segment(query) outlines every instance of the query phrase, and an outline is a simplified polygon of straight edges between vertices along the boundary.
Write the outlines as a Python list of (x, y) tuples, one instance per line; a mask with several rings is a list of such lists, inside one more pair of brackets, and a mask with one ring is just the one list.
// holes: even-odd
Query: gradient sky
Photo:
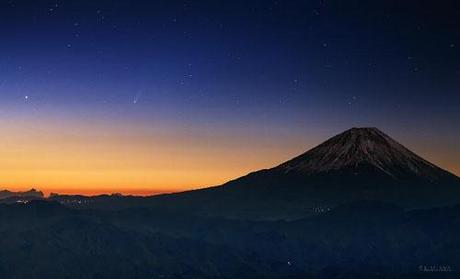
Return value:
[(0, 188), (23, 190), (33, 187), (49, 192), (94, 194), (116, 192), (143, 194), (174, 191), (216, 185), (254, 170), (276, 165), (353, 126), (376, 126), (427, 159), (460, 176), (460, 8), (456, 1), (338, 1), (142, 1), (138, 0), (20, 1), (9, 0), (0, 2)]

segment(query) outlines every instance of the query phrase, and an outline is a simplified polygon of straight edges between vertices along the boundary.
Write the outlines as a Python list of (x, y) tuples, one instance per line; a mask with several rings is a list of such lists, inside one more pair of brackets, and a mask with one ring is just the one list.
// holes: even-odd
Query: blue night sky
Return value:
[(426, 158), (460, 175), (460, 152), (458, 147), (460, 112), (460, 9), (456, 1), (121, 1), (9, 1), (0, 3), (0, 98), (0, 127), (3, 131), (2, 185), (17, 188), (37, 185), (45, 189), (75, 192), (86, 187), (98, 192), (117, 190), (127, 192), (196, 187), (216, 184), (256, 169), (271, 166), (300, 153), (333, 135), (353, 126), (376, 126)]

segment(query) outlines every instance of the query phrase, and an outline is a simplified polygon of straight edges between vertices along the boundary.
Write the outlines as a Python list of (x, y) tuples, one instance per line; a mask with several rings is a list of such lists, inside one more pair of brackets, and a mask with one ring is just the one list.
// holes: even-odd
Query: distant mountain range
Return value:
[(344, 203), (365, 200), (391, 203), (406, 209), (425, 208), (450, 205), (460, 203), (460, 178), (423, 159), (376, 128), (352, 128), (330, 139), (316, 147), (288, 161), (270, 169), (260, 170), (234, 180), (220, 186), (186, 192), (148, 197), (140, 197), (102, 196), (90, 198), (78, 196), (66, 196), (54, 195), (51, 199), (71, 206), (87, 208), (122, 208), (134, 206), (149, 206), (194, 212), (198, 215), (248, 219), (294, 219), (325, 212)]
[(4, 190), (0, 191), (0, 200), (2, 199), (15, 198), (22, 198), (31, 199), (38, 198), (42, 198), (44, 197), (43, 192), (35, 190), (36, 189), (30, 189), (32, 190), (21, 192), (14, 192), (6, 190)]

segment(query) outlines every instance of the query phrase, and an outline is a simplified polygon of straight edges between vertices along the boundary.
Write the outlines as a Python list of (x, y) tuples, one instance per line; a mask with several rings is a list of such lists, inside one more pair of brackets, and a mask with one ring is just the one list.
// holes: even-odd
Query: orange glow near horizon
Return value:
[(218, 185), (249, 172), (275, 165), (295, 154), (295, 148), (290, 150), (269, 140), (260, 140), (254, 135), (245, 137), (228, 135), (221, 131), (190, 130), (158, 126), (153, 129), (144, 129), (138, 125), (131, 127), (127, 124), (111, 125), (102, 121), (85, 122), (67, 119), (62, 121), (43, 120), (37, 121), (26, 119), (19, 121), (0, 121), (0, 128), (4, 134), (0, 139), (0, 189), (7, 189), (13, 191), (24, 191), (33, 188), (43, 191), (46, 195), (50, 193), (95, 195), (105, 193), (117, 193), (139, 195), (147, 195), (180, 191)]
[[(47, 196), (51, 193), (91, 195), (117, 193), (137, 195), (148, 195), (174, 192), (219, 185), (253, 171), (274, 166), (327, 139), (317, 135), (308, 136), (309, 142), (301, 135), (286, 135), (274, 133), (262, 136), (250, 129), (236, 131), (231, 127), (226, 126), (217, 130), (192, 127), (182, 127), (174, 124), (162, 125), (139, 123), (132, 125), (126, 122), (68, 118), (57, 121), (58, 117), (47, 119), (20, 119), (0, 120), (0, 128), (4, 135), (0, 139), (0, 190), (25, 191), (33, 188), (43, 191)], [(439, 156), (437, 161), (433, 158), (426, 158), (459, 175), (460, 167), (446, 157)], [(422, 156), (429, 152), (421, 152)]]

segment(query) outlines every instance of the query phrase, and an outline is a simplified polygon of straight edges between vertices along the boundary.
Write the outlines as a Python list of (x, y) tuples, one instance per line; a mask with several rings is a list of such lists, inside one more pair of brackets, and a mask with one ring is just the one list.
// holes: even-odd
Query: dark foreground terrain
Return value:
[(358, 202), (341, 206), (323, 214), (294, 221), (252, 221), (202, 218), (178, 212), (159, 212), (155, 210), (133, 208), (116, 211), (82, 210), (69, 209), (55, 202), (34, 201), (24, 205), (0, 205), (0, 278), (338, 278), (459, 278), (460, 254), (460, 206), (427, 210), (405, 211), (398, 207), (387, 204), (372, 202)]

